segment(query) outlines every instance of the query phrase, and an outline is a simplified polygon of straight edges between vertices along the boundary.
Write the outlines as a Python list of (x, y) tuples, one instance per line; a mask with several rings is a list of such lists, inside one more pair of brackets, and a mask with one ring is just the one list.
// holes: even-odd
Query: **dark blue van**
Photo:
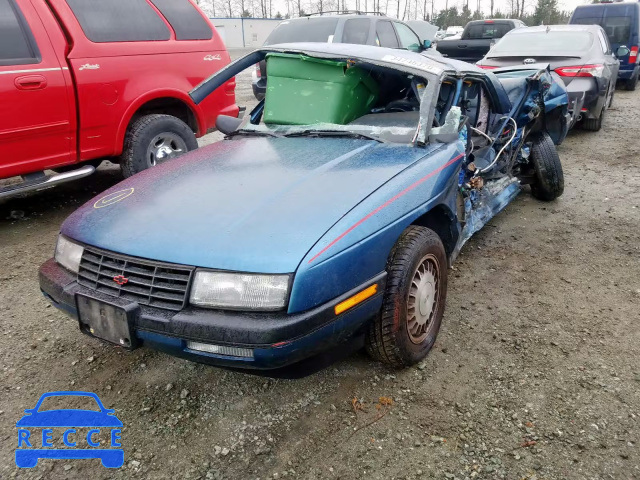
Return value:
[(613, 51), (616, 52), (621, 45), (629, 48), (629, 54), (618, 57), (620, 61), (620, 67), (618, 75), (618, 80), (624, 81), (628, 90), (635, 90), (640, 72), (638, 51), (639, 47), (640, 13), (640, 3), (632, 3), (603, 3), (578, 6), (573, 13), (569, 24), (596, 24), (601, 26), (607, 35)]

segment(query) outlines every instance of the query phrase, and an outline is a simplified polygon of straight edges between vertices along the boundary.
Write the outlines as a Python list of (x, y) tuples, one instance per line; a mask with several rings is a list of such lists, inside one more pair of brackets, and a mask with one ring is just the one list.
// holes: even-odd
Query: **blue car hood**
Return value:
[(111, 251), (154, 260), (227, 270), (275, 273), (294, 273), (302, 258), (329, 228), (366, 197), (395, 175), (425, 155), (425, 149), (406, 145), (384, 144), (369, 140), (342, 138), (303, 138), (238, 137), (194, 151), (180, 158), (145, 171), (113, 187), (72, 214), (63, 225), (61, 233), (75, 240)]

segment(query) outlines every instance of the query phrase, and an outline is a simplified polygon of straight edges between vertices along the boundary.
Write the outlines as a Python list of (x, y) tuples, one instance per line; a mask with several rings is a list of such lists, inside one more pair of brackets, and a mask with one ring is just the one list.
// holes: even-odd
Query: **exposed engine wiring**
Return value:
[(489, 142), (492, 142), (493, 140), (492, 138), (487, 135), (487, 134), (476, 128), (470, 126), (470, 129), (475, 132), (483, 136), (489, 140)]
[[(500, 157), (500, 156), (504, 151), (514, 140), (517, 133), (517, 124), (512, 117), (508, 117), (508, 118), (513, 124), (514, 128), (513, 133), (510, 139), (505, 144), (498, 153), (493, 161), (486, 167), (477, 171), (476, 175), (479, 173), (483, 173), (487, 171), (493, 167)], [(502, 117), (501, 120), (504, 118), (507, 118), (507, 117)]]

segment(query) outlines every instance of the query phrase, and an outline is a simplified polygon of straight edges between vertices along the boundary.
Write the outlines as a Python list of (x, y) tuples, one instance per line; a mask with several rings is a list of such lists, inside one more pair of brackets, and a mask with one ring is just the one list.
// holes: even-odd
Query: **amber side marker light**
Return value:
[(378, 284), (374, 284), (349, 298), (342, 302), (338, 304), (334, 307), (335, 314), (338, 315), (358, 304), (377, 293)]

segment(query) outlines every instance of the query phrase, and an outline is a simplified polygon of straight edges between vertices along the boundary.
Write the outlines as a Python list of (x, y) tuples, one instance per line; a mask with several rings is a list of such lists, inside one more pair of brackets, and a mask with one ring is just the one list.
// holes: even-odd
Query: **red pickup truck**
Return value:
[[(225, 87), (199, 105), (195, 105), (187, 93), (205, 78), (229, 63), (229, 56), (219, 35), (192, 0), (0, 0), (0, 179), (21, 176), (22, 182), (0, 188), (0, 198), (31, 190), (38, 190), (65, 181), (90, 175), (103, 158), (120, 163), (124, 174), (128, 176), (197, 147), (196, 137), (206, 134), (214, 125), (218, 114), (238, 116), (239, 110), (235, 102), (235, 80), (229, 81)], [(53, 170), (55, 175), (44, 175), (47, 169)]]

